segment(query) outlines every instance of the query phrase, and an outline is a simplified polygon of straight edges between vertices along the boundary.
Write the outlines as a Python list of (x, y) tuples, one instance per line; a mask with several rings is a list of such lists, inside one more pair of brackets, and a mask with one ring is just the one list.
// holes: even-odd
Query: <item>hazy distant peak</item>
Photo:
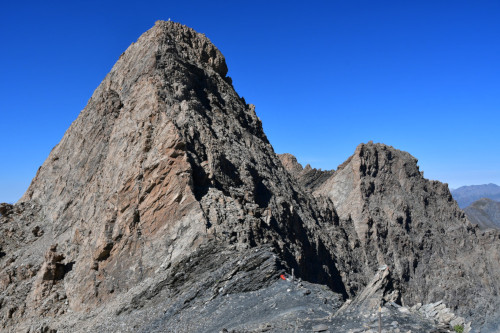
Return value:
[(469, 207), (468, 205), (464, 210), (471, 223), (476, 224), (483, 230), (490, 229), (500, 229), (500, 202), (492, 200), (488, 198), (482, 198), (472, 203)]
[(487, 184), (463, 186), (458, 188), (451, 191), (454, 198), (462, 209), (472, 204), (473, 202), (482, 198), (488, 198), (492, 200), (500, 200), (500, 186), (492, 183)]

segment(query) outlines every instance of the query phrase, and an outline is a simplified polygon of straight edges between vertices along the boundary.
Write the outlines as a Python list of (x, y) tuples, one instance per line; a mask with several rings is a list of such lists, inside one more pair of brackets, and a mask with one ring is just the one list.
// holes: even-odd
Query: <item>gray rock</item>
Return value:
[(328, 330), (328, 326), (327, 326), (324, 324), (318, 324), (320, 325), (313, 326), (312, 329), (313, 332), (323, 332)]

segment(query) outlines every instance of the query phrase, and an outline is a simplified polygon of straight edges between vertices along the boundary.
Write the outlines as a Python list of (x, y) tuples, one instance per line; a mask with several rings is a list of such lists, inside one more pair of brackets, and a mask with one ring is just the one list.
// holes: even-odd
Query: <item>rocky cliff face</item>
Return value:
[(424, 180), (410, 155), (382, 145), (360, 145), (353, 156), (335, 172), (301, 167), (292, 155), (276, 156), (264, 133), (254, 107), (245, 103), (234, 90), (222, 55), (205, 36), (175, 22), (158, 22), (127, 49), (93, 95), (88, 104), (44, 162), (20, 203), (0, 206), (1, 324), (5, 331), (44, 332), (174, 330), (200, 331), (201, 327), (178, 327), (179, 323), (188, 325), (190, 307), (214, 308), (228, 295), (266, 290), (281, 292), (273, 283), (285, 271), (304, 280), (329, 286), (336, 303), (359, 294), (383, 263), (392, 271), (391, 300), (408, 304), (443, 299), (463, 314), (494, 313), (494, 306), (500, 279), (498, 256), (485, 254), (498, 252), (498, 234), (482, 235), (468, 223), (443, 184)]

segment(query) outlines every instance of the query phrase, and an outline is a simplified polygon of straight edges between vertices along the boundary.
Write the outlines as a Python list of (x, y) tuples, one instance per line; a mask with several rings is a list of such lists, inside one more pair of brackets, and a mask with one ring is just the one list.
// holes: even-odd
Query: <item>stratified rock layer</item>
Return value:
[[(499, 283), (499, 237), (497, 233), (482, 234), (468, 223), (452, 199), (446, 185), (425, 180), (417, 169), (416, 160), (408, 154), (380, 144), (359, 145), (354, 155), (334, 172), (301, 167), (292, 155), (277, 156), (264, 134), (253, 105), (249, 105), (233, 90), (223, 55), (203, 35), (175, 22), (158, 22), (127, 49), (91, 97), (87, 105), (46, 160), (20, 202), (15, 205), (0, 204), (0, 293), (0, 314), (2, 330), (30, 332), (145, 331), (200, 330), (196, 325), (188, 329), (177, 326), (200, 318), (194, 308), (223, 309), (226, 295), (248, 298), (265, 289), (282, 301), (301, 302), (295, 298), (280, 297), (283, 287), (274, 283), (285, 271), (309, 283), (328, 285), (330, 292), (314, 292), (338, 307), (340, 301), (362, 294), (381, 264), (391, 271), (390, 290), (384, 290), (381, 302), (395, 301), (407, 304), (442, 300), (464, 315), (494, 315)], [(205, 329), (220, 329), (215, 320), (246, 329), (259, 329), (256, 322), (235, 323), (230, 311), (206, 318)], [(285, 331), (293, 326), (271, 316), (269, 320)], [(331, 313), (320, 306), (314, 324), (323, 325), (321, 316)], [(429, 328), (432, 323), (409, 319), (408, 324)], [(267, 309), (259, 307), (245, 320), (254, 320)], [(300, 326), (309, 329), (313, 323), (305, 319)], [(303, 312), (287, 308), (282, 314)]]

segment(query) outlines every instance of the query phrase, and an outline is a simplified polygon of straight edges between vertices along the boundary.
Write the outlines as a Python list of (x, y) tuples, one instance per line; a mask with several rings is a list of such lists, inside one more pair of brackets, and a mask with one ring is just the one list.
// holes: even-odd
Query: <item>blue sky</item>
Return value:
[(289, 152), (295, 154), (303, 165), (308, 163), (317, 168), (334, 169), (352, 154), (357, 144), (371, 140), (384, 143), (409, 152), (417, 158), (426, 177), (448, 183), (453, 188), (464, 185), (492, 183), (500, 184), (500, 157), (498, 143), (500, 124), (500, 1), (238, 1), (230, 4), (225, 1), (133, 1), (46, 1), (4, 2), (0, 11), (1, 50), (0, 55), (0, 141), (2, 145), (0, 164), (0, 202), (15, 202), (23, 194), (37, 170), (85, 105), (92, 93), (124, 50), (159, 19), (181, 22), (207, 35), (225, 55), (236, 91), (253, 104), (277, 153)]

